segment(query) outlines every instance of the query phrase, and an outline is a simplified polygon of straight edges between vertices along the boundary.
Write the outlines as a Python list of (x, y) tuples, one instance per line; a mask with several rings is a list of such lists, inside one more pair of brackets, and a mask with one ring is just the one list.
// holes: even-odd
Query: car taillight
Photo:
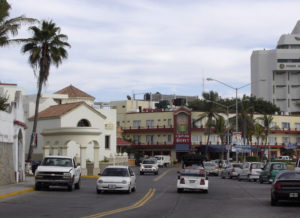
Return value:
[(274, 189), (277, 189), (275, 190), (280, 189), (281, 189), (281, 185), (277, 183), (277, 184), (274, 185)]
[(201, 178), (200, 185), (205, 185), (205, 181), (206, 180), (202, 179)]
[(235, 170), (236, 169), (232, 168), (232, 172), (235, 172)]
[(272, 174), (273, 170), (270, 170), (270, 174)]
[(185, 184), (185, 182), (184, 178), (181, 178), (180, 180), (180, 184)]
[(252, 173), (252, 168), (250, 168), (250, 173)]

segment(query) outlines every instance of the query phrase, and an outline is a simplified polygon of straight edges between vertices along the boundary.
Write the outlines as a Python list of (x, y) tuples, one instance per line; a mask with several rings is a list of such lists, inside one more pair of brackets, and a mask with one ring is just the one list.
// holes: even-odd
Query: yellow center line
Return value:
[(158, 181), (170, 171), (173, 169), (169, 169), (167, 170), (160, 175), (160, 176), (157, 177), (152, 181), (157, 182)]
[(27, 189), (23, 190), (22, 190), (10, 193), (0, 195), (0, 199), (1, 199), (13, 196), (20, 194), (21, 194), (34, 191), (36, 189), (32, 188)]
[(152, 198), (155, 193), (156, 190), (154, 189), (150, 189), (139, 201), (134, 204), (130, 206), (113, 210), (99, 213), (92, 215), (84, 217), (87, 218), (96, 218), (105, 216), (110, 215), (112, 214), (121, 212), (134, 209), (142, 206)]

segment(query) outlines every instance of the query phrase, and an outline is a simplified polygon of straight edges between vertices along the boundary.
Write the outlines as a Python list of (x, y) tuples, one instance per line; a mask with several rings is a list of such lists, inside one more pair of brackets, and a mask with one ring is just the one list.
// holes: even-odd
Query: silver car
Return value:
[(242, 169), (242, 164), (238, 163), (230, 163), (226, 168), (221, 171), (221, 176), (223, 179), (228, 178), (232, 179), (233, 178), (237, 178), (239, 175)]
[(238, 178), (239, 181), (244, 179), (245, 180), (252, 181), (252, 180), (256, 181), (258, 180), (262, 170), (261, 168), (263, 167), (263, 163), (259, 162), (248, 162), (243, 165), (243, 168)]
[(212, 162), (204, 162), (204, 166), (205, 170), (206, 171), (208, 175), (214, 175), (218, 176), (220, 171), (219, 168), (219, 167), (216, 163)]

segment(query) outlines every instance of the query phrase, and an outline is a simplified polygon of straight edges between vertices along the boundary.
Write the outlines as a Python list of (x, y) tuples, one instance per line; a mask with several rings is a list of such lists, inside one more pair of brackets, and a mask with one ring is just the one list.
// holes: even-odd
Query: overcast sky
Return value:
[[(201, 95), (203, 88), (203, 79), (210, 77), (224, 82), (234, 87), (239, 87), (250, 83), (250, 57), (253, 50), (275, 48), (280, 35), (291, 32), (300, 16), (300, 0), (238, 0), (234, 1), (214, 0), (69, 0), (8, 0), (12, 7), (10, 12), (12, 17), (24, 15), (42, 20), (53, 20), (61, 29), (61, 33), (68, 35), (71, 47), (68, 51), (69, 56), (58, 69), (52, 65), (48, 82), (43, 92), (51, 93), (61, 89), (71, 84), (95, 97), (97, 101), (125, 100), (127, 95), (134, 93), (159, 92), (166, 94), (189, 95)], [(20, 53), (21, 46), (11, 46), (4, 48), (0, 48), (0, 81), (6, 83), (17, 83), (19, 87), (26, 89), (26, 94), (32, 94), (36, 92), (36, 81), (33, 71), (27, 62), (28, 56)], [(212, 90), (217, 91), (224, 97), (235, 97), (235, 91), (215, 82), (204, 82), (205, 91)], [(26, 28), (20, 31), (19, 37), (25, 37), (31, 34)], [(250, 94), (250, 87), (239, 90), (239, 95)]]

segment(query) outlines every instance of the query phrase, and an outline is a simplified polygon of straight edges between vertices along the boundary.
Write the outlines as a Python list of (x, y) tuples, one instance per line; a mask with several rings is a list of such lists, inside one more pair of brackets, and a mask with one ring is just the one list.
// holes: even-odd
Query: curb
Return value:
[(99, 178), (99, 176), (81, 176), (81, 178)]
[(35, 190), (34, 188), (28, 188), (30, 189), (26, 189), (18, 191), (5, 194), (0, 195), (0, 199), (2, 199), (13, 196), (26, 193), (31, 192)]

